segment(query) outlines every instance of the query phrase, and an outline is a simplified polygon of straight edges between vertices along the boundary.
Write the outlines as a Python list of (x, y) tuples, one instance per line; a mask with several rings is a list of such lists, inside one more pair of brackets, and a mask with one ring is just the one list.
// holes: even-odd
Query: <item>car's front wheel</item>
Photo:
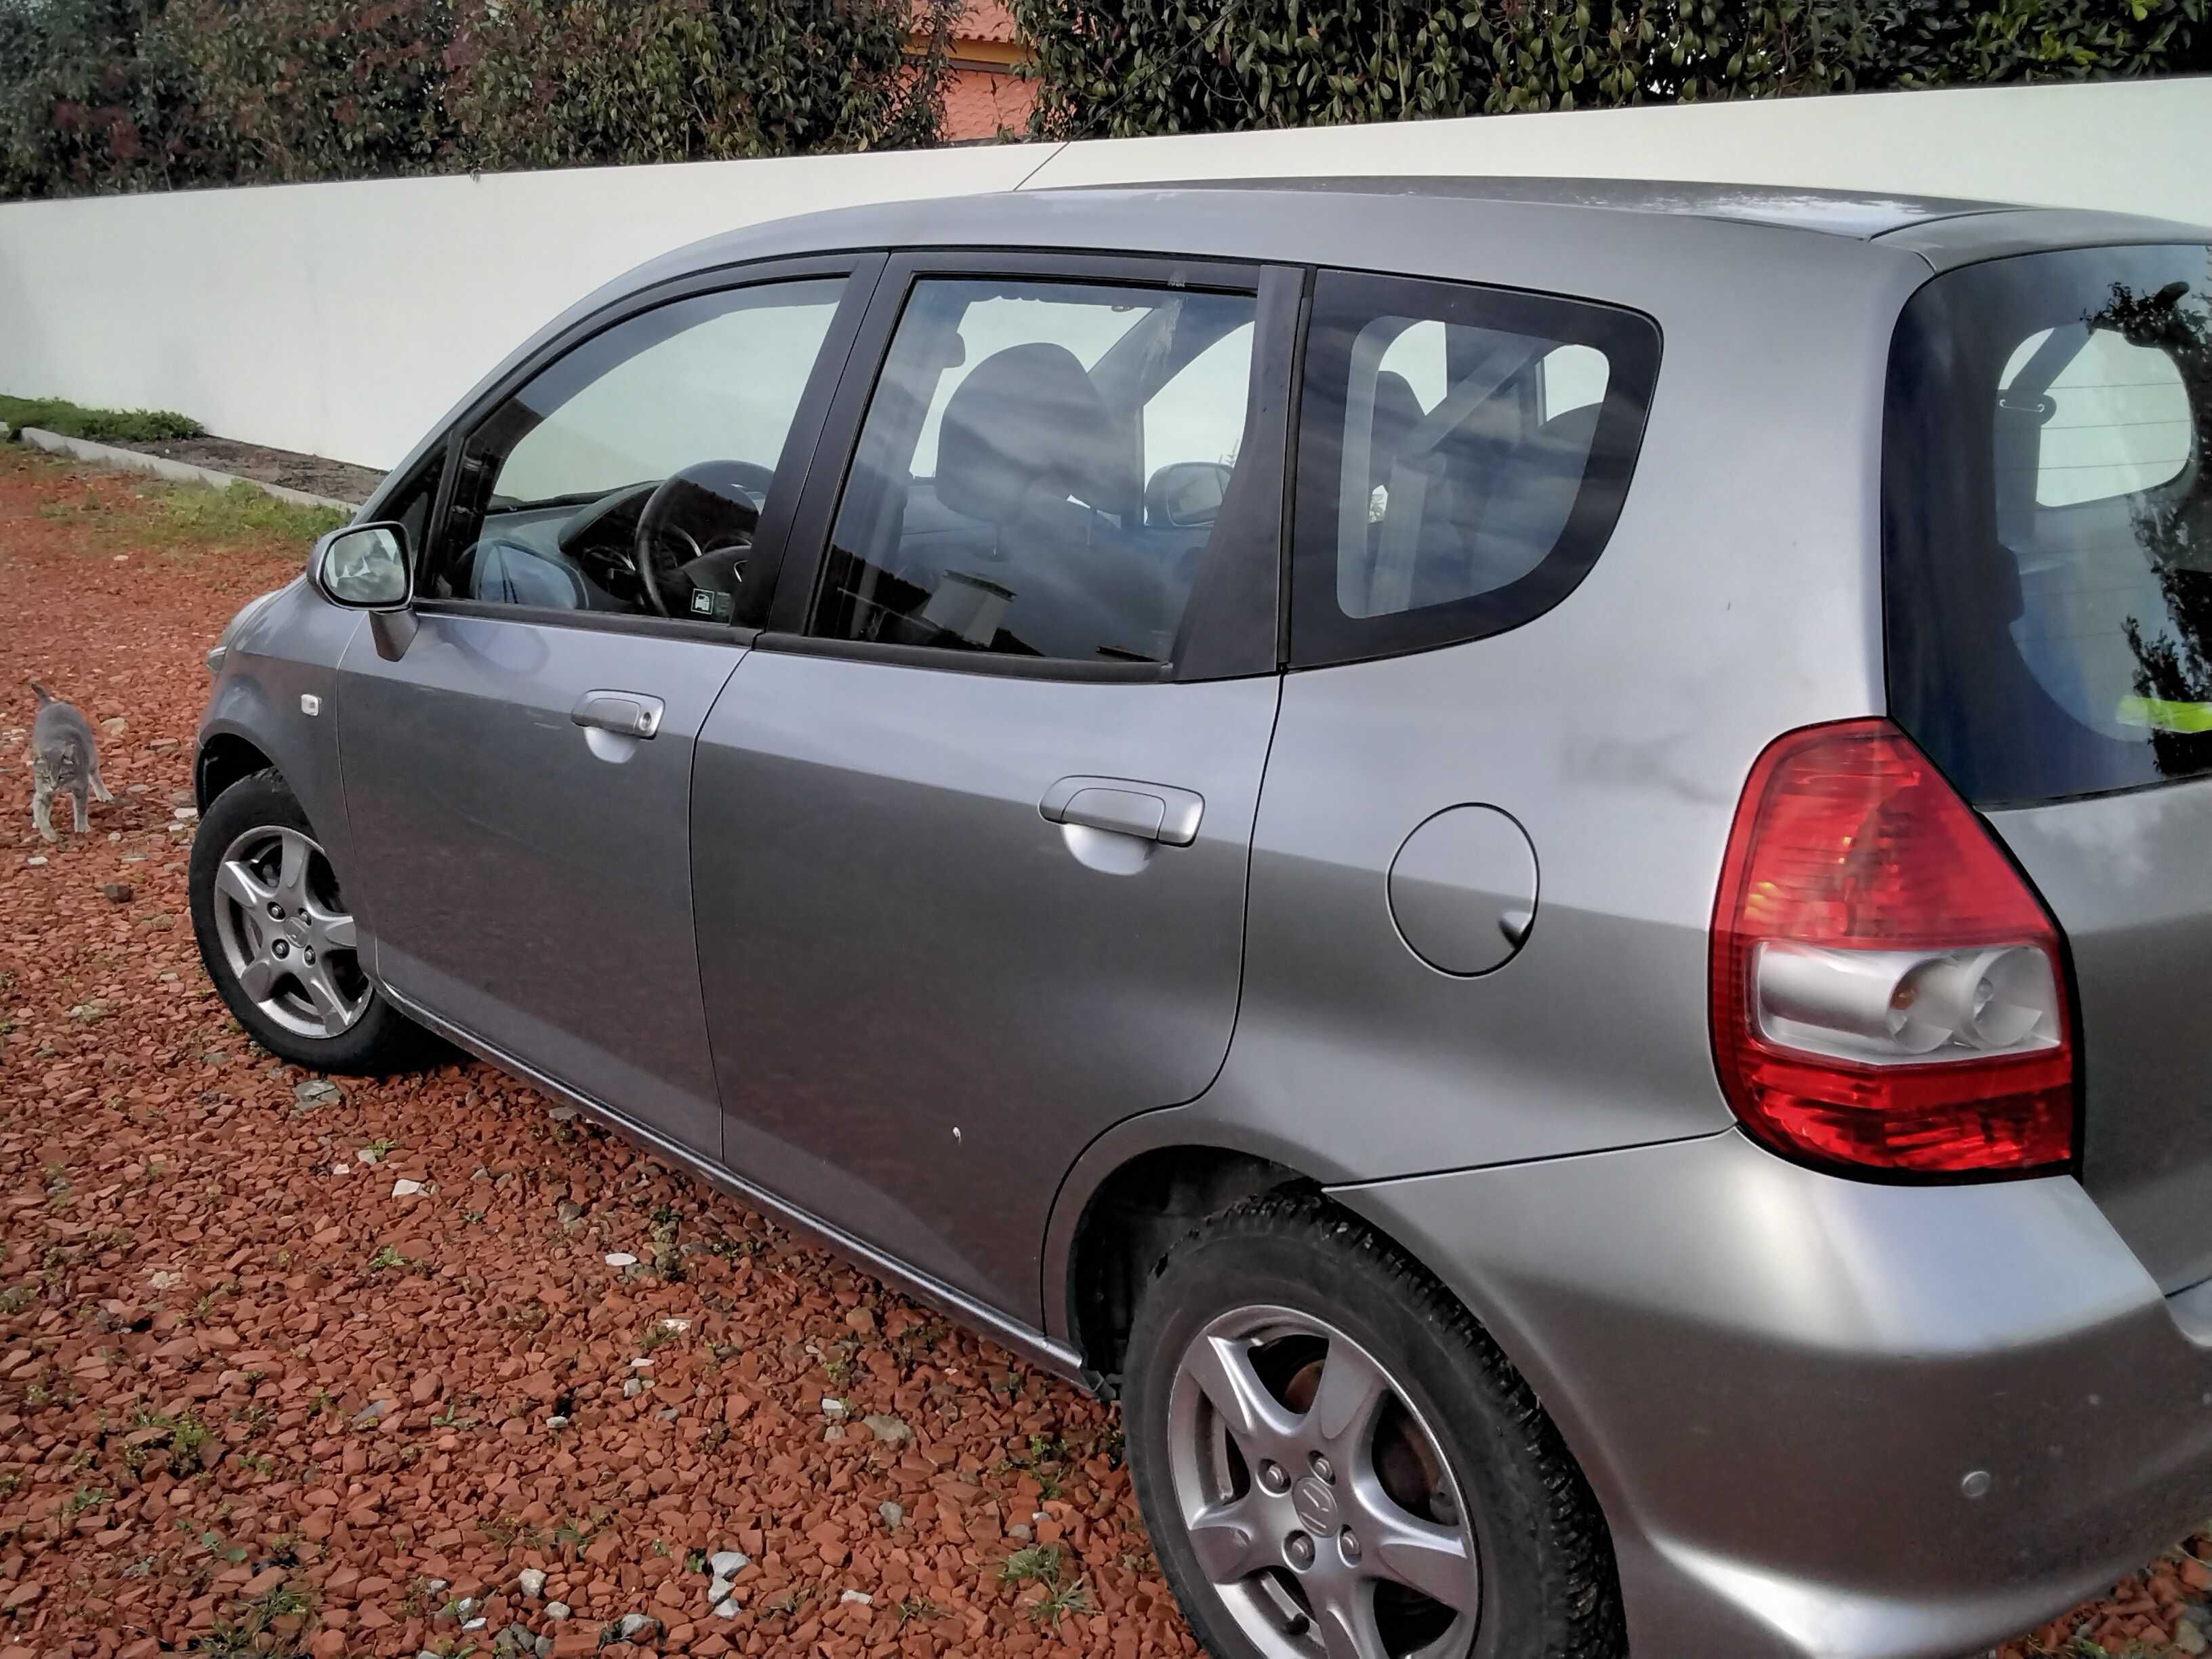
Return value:
[(355, 923), (328, 856), (298, 801), (278, 773), (270, 769), (242, 779), (211, 802), (195, 836), (189, 875), (191, 915), (203, 961), (221, 996), (242, 1026), (261, 1045), (285, 1060), (320, 1071), (374, 1075), (421, 1065), (432, 1056), (431, 1039), (392, 1006), (369, 979), (359, 959)]
[(1455, 1297), (1388, 1241), (1319, 1198), (1278, 1194), (1249, 1200), (1215, 1218), (1167, 1255), (1145, 1291), (1129, 1345), (1125, 1397), (1136, 1491), (1168, 1580), (1208, 1651), (1225, 1659), (1612, 1659), (1626, 1649), (1609, 1540), (1586, 1483), (1525, 1382)]

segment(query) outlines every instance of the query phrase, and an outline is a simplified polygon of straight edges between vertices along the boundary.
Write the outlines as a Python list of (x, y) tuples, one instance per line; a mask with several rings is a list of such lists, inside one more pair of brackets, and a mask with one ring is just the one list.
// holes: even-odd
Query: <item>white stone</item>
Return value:
[(617, 1628), (622, 1639), (628, 1641), (638, 1638), (641, 1633), (648, 1636), (658, 1629), (659, 1621), (651, 1616), (641, 1613), (634, 1613), (624, 1615), (618, 1622)]
[(710, 1606), (717, 1606), (728, 1597), (733, 1587), (728, 1577), (716, 1576), (709, 1582), (708, 1596)]
[(715, 1604), (713, 1609), (714, 1616), (726, 1620), (735, 1619), (741, 1609), (735, 1600), (726, 1598)]
[(343, 1176), (350, 1173), (350, 1165), (344, 1163), (337, 1163), (331, 1167), (331, 1172), (333, 1176)]
[(544, 1607), (547, 1619), (556, 1620), (564, 1620), (570, 1617), (572, 1610), (565, 1602), (556, 1601), (548, 1602)]
[(465, 1622), (461, 1627), (464, 1631), (473, 1631), (484, 1628), (489, 1621), (485, 1616), (477, 1616)]
[(720, 1579), (731, 1579), (750, 1564), (749, 1558), (742, 1553), (735, 1550), (726, 1550), (715, 1553), (708, 1558), (708, 1564), (714, 1575)]
[(527, 1569), (519, 1572), (516, 1587), (523, 1595), (535, 1600), (543, 1595), (548, 1574), (543, 1570)]
[(870, 1594), (848, 1588), (842, 1592), (839, 1600), (841, 1604), (872, 1605), (872, 1597)]
[(878, 1517), (887, 1529), (896, 1531), (902, 1523), (905, 1516), (902, 1506), (895, 1501), (887, 1500), (878, 1504)]
[(821, 1412), (826, 1416), (833, 1418), (842, 1418), (846, 1415), (848, 1408), (842, 1399), (824, 1396), (820, 1404)]
[(604, 1260), (605, 1266), (618, 1269), (623, 1269), (636, 1264), (638, 1260), (635, 1255), (625, 1252), (612, 1252), (605, 1255)]
[(422, 1182), (404, 1178), (395, 1181), (392, 1195), (396, 1198), (421, 1194), (425, 1189)]
[(691, 1321), (686, 1317), (664, 1317), (659, 1322), (661, 1328), (673, 1334), (680, 1334), (688, 1331)]
[(575, 1107), (562, 1104), (557, 1104), (547, 1108), (547, 1116), (555, 1122), (565, 1122), (574, 1120), (580, 1114)]
[(44, 855), (33, 855), (27, 859), (26, 862), (27, 866), (35, 867), (40, 866), (44, 866), (49, 862)]
[(548, 1430), (557, 1431), (569, 1426), (570, 1419), (567, 1415), (556, 1413), (546, 1417), (544, 1425)]

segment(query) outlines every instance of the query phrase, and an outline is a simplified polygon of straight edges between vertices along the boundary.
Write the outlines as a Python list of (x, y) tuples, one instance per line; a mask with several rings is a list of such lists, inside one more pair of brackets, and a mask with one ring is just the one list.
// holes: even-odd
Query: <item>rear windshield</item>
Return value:
[(1892, 713), (1966, 795), (1982, 805), (2032, 803), (2128, 789), (2212, 769), (2212, 489), (2203, 465), (2203, 435), (2212, 410), (2212, 248), (2177, 246), (2059, 251), (1996, 260), (1936, 276), (1908, 302), (1894, 335), (1887, 380), (1884, 472), (1885, 600)]

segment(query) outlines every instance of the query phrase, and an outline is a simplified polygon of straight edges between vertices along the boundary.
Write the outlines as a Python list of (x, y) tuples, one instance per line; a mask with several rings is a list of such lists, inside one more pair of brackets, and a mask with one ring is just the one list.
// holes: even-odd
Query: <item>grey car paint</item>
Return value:
[(1844, 1182), (1783, 1162), (1732, 1130), (1674, 1145), (1344, 1188), (1338, 1196), (1432, 1262), (1513, 1354), (1576, 1449), (1612, 1526), (1635, 1653), (1953, 1658), (2024, 1628), (2142, 1564), (2203, 1510), (2212, 1456), (2212, 1362), (2203, 1291), (2168, 1300), (2074, 1179), (1929, 1188)]
[[(678, 695), (607, 671), (605, 652), (672, 641), (581, 630), (560, 690), (634, 685), (670, 696), (670, 730), (703, 732), (701, 791), (690, 807), (718, 1080), (712, 1097), (732, 1112), (726, 1164), (690, 1138), (705, 1084), (580, 1076), (518, 1020), (507, 1039), (434, 1012), (431, 1022), (1065, 1370), (1083, 1364), (1069, 1265), (1090, 1201), (1133, 1158), (1164, 1147), (1261, 1154), (1322, 1185), (1434, 1268), (1530, 1377), (1594, 1484), (1614, 1535), (1634, 1650), (1650, 1656), (1942, 1656), (1984, 1644), (2063, 1607), (2201, 1514), (2212, 1480), (2212, 1297), (2182, 1285), (2209, 1230), (2192, 1185), (2097, 1184), (2100, 1127), (2094, 1096), (2087, 1186), (2070, 1176), (1979, 1186), (1886, 1186), (1817, 1174), (1778, 1159), (1730, 1127), (1705, 1035), (1706, 932), (1727, 823), (1753, 757), (1778, 732), (1882, 711), (1878, 463), (1883, 366), (1893, 323), (1909, 295), (1948, 265), (2050, 245), (2205, 237), (2207, 233), (2104, 216), (1806, 192), (1581, 182), (1356, 180), (1134, 188), (855, 209), (717, 237), (632, 273), (571, 309), (507, 361), (506, 376), (561, 332), (659, 283), (796, 253), (904, 246), (1146, 250), (1292, 265), (1334, 264), (1582, 296), (1641, 310), (1659, 324), (1665, 356), (1635, 481), (1608, 548), (1564, 603), (1512, 633), (1419, 655), (1227, 684), (1275, 733), (1250, 819), (1249, 892), (1232, 1030), (1196, 1009), (1150, 1007), (1125, 956), (1084, 959), (1130, 1033), (1169, 1030), (1169, 1052), (1106, 1055), (1079, 1104), (1020, 1102), (1009, 1083), (1048, 1079), (1055, 1055), (1028, 1031), (974, 1018), (985, 987), (1019, 1009), (1053, 990), (1018, 982), (987, 945), (1066, 973), (1031, 933), (962, 933), (964, 1030), (932, 1024), (925, 956), (890, 919), (866, 918), (884, 957), (854, 969), (871, 1005), (908, 1049), (919, 1044), (931, 1092), (903, 1119), (898, 1045), (831, 1018), (810, 1033), (802, 997), (723, 1004), (719, 979), (763, 991), (764, 970), (735, 960), (763, 908), (812, 986), (851, 989), (807, 927), (855, 921), (854, 896), (816, 883), (747, 894), (742, 861), (709, 837), (748, 811), (805, 803), (739, 797), (738, 780), (811, 796), (826, 780), (878, 824), (832, 826), (843, 857), (898, 854), (882, 814), (915, 823), (923, 893), (987, 891), (982, 856), (1014, 866), (1040, 895), (1133, 887), (1186, 853), (1237, 861), (1221, 787), (1120, 753), (1038, 747), (1017, 780), (963, 728), (935, 775), (869, 750), (868, 675), (969, 680), (778, 650), (772, 635), (731, 677), (720, 702), (677, 718)], [(2076, 939), (2077, 967), (2125, 951), (2126, 933), (2172, 933), (2186, 897), (2154, 890), (2185, 867), (2201, 790), (2003, 815), (2000, 826)], [(1388, 869), (1408, 836), (1437, 811), (1480, 804), (1524, 826), (1542, 876), (1534, 925), (1498, 971), (1456, 977), (1423, 963), (1393, 923)], [(308, 769), (320, 825), (337, 738), (277, 707), (270, 657), (328, 678), (352, 621), (305, 593), (261, 617), (224, 672), (208, 733), (262, 744), (285, 771)], [(1206, 798), (1199, 844), (1158, 851), (1137, 878), (1084, 868), (1056, 826), (993, 811), (1064, 775), (1132, 775)], [(1002, 1068), (988, 1101), (994, 1144), (964, 1193), (947, 1083), (962, 1036)], [(835, 1113), (811, 1121), (750, 1085), (747, 1048), (798, 1077), (809, 1038), (842, 1086)], [(2168, 1055), (2187, 978), (2133, 1013), (2084, 991), (2090, 1075), (2102, 1045), (2161, 1030)], [(902, 1171), (863, 1150), (875, 1134), (940, 1155)], [(1200, 950), (1172, 968), (1201, 999), (1218, 994)], [(1206, 1049), (1225, 1037), (1218, 1078), (1180, 1104)], [(1016, 719), (967, 691), (940, 706), (962, 718)], [(1020, 1227), (986, 1226), (953, 1211), (1024, 1206)], [(392, 787), (417, 787), (423, 759), (393, 750)], [(797, 842), (766, 818), (769, 857), (790, 860)], [(566, 856), (548, 845), (516, 867), (544, 873)], [(365, 790), (345, 757), (345, 804), (357, 815)], [(2094, 873), (2082, 848), (2140, 861)]]
[[(1199, 1097), (1221, 1066), (1237, 1013), (1248, 850), (1279, 687), (1273, 677), (1191, 684), (1059, 682), (756, 650), (702, 735), (694, 799), (700, 939), (732, 1165), (819, 1213), (842, 1217), (868, 1242), (1018, 1318), (1036, 1319), (1041, 1249), (1057, 1176), (1094, 1136), (1121, 1118)], [(1194, 842), (1182, 847), (1048, 819), (1039, 807), (1058, 781), (1077, 774), (1160, 785), (1203, 797)]]
[[(488, 616), (426, 614), (404, 656), (387, 661), (364, 628), (339, 665), (339, 724), (355, 836), (343, 880), (374, 939), (374, 975), (413, 1005), (518, 1055), (709, 1158), (721, 1153), (721, 1113), (709, 1055), (693, 927), (688, 805), (695, 738), (743, 653), (733, 642), (649, 636)], [(592, 692), (627, 692), (659, 700), (659, 727), (648, 739), (579, 725), (574, 716)]]
[(2212, 1276), (2212, 1087), (2204, 1076), (2201, 1044), (2176, 1038), (2206, 1031), (2205, 988), (2212, 985), (2212, 907), (2206, 904), (2206, 848), (2212, 846), (2212, 784), (2202, 781), (2118, 795), (1993, 813), (1993, 824), (2067, 929), (2087, 1040), (2083, 1180), (2121, 1235), (2166, 1290), (2179, 1291)]

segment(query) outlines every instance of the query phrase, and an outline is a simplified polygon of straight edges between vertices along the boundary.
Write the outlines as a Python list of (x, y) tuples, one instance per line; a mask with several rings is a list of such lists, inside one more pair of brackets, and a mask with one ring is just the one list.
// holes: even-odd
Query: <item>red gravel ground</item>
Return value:
[[(221, 1006), (197, 963), (185, 896), (190, 741), (207, 685), (200, 657), (236, 605), (299, 568), (297, 540), (179, 538), (159, 487), (0, 451), (0, 1655), (313, 1654), (504, 1653), (544, 1632), (559, 1659), (591, 1653), (625, 1613), (659, 1623), (604, 1654), (1194, 1654), (1141, 1533), (1112, 1413), (612, 1139), (551, 1115), (543, 1097), (480, 1066), (383, 1082), (325, 1085), (252, 1048)], [(114, 805), (93, 806), (93, 834), (45, 848), (30, 831), (21, 744), (33, 676), (118, 729), (101, 738)], [(2212, 1572), (2182, 1553), (2002, 1654), (2202, 1651), (2188, 1619)], [(710, 1612), (704, 1555), (742, 1551), (731, 1618)], [(548, 1575), (535, 1598), (517, 1583), (527, 1568)]]

